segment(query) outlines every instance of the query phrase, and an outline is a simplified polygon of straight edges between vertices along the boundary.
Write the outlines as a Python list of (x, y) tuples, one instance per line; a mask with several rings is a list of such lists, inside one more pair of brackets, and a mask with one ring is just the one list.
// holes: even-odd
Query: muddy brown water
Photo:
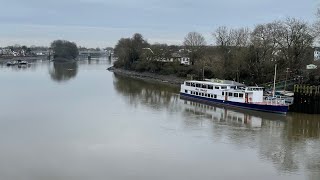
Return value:
[(56, 64), (46, 61), (37, 61), (26, 67), (10, 67), (0, 65), (0, 167), (0, 180), (41, 180), (48, 179), (71, 180), (103, 180), (107, 179), (118, 180), (126, 179), (149, 180), (154, 179), (187, 180), (232, 179), (243, 180), (254, 179), (273, 180), (282, 179), (299, 180), (303, 179), (312, 180), (320, 180), (320, 115), (289, 114), (285, 116), (238, 109), (232, 109), (221, 106), (210, 106), (181, 99), (178, 94), (179, 89), (175, 87), (142, 81), (116, 75), (106, 70), (112, 63), (104, 59), (100, 59), (67, 64)]

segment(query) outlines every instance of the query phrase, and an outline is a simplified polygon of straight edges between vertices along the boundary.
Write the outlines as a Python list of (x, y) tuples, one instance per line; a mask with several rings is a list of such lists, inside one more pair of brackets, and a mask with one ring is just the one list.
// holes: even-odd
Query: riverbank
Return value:
[(106, 69), (111, 72), (114, 72), (115, 74), (125, 76), (143, 80), (156, 82), (168, 84), (176, 86), (180, 86), (184, 81), (185, 79), (177, 77), (173, 75), (162, 75), (146, 72), (139, 72), (122, 69), (115, 68), (113, 67)]
[(30, 62), (30, 61), (41, 60), (45, 60), (48, 58), (45, 56), (32, 56), (24, 57), (26, 56), (17, 57), (11, 56), (9, 57), (0, 57), (0, 63), (4, 63), (9, 61), (18, 60), (22, 60)]

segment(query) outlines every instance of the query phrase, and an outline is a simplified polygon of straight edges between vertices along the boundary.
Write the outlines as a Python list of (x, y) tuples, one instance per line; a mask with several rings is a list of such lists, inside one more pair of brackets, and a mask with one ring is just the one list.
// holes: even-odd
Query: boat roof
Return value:
[(209, 85), (224, 86), (232, 86), (230, 85), (237, 86), (232, 84), (217, 83), (205, 81), (200, 81), (190, 80), (185, 82), (196, 83)]
[(214, 79), (205, 79), (205, 81), (216, 83), (227, 84), (229, 84), (237, 86), (244, 86), (246, 85), (235, 81), (229, 80)]
[(246, 88), (265, 88), (263, 87), (253, 86), (249, 86)]

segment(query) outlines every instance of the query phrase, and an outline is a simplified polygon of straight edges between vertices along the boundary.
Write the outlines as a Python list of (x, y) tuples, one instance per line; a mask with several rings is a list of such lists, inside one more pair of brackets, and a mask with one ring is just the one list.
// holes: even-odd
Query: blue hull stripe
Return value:
[(236, 102), (219, 100), (218, 99), (214, 99), (203, 97), (196, 96), (188, 94), (182, 93), (180, 93), (180, 95), (186, 97), (200, 100), (216, 104), (222, 104), (224, 105), (237, 107), (254, 110), (268, 112), (276, 113), (285, 114), (288, 112), (288, 106), (270, 105), (255, 104), (245, 103)]

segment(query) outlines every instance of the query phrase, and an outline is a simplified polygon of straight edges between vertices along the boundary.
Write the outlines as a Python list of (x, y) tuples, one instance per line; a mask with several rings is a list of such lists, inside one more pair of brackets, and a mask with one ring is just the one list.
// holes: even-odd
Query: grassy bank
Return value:
[(169, 84), (176, 86), (180, 86), (184, 81), (185, 79), (171, 75), (161, 75), (153, 73), (147, 72), (139, 72), (122, 69), (121, 68), (109, 67), (108, 70), (115, 73), (115, 74), (124, 76), (131, 77), (137, 79), (141, 79), (143, 80), (155, 82)]

